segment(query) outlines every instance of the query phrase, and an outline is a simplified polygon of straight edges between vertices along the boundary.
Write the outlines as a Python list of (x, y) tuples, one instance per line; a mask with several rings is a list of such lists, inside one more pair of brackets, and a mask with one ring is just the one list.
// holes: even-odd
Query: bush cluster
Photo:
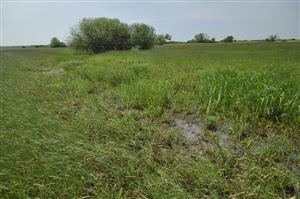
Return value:
[(170, 42), (172, 38), (171, 35), (167, 34), (165, 35), (161, 34), (157, 34), (159, 35), (156, 35), (155, 44), (159, 45), (163, 45), (167, 43), (168, 42)]
[[(129, 49), (133, 47), (137, 47), (140, 49), (149, 49), (153, 47), (157, 38), (155, 30), (152, 26), (142, 23), (135, 23), (131, 25), (122, 22), (118, 19), (112, 19), (103, 17), (101, 18), (86, 18), (80, 21), (80, 22), (77, 26), (72, 28), (69, 42), (70, 46), (77, 50), (90, 51), (96, 53), (103, 52), (109, 50), (125, 50)], [(167, 36), (170, 38), (170, 35)]]
[(51, 48), (66, 47), (66, 44), (58, 39), (59, 38), (54, 37), (51, 39), (50, 46)]
[(130, 26), (131, 42), (132, 45), (134, 46), (138, 46), (140, 50), (141, 49), (149, 49), (153, 47), (154, 46), (155, 38), (156, 38), (155, 29), (152, 27), (146, 24), (140, 23), (135, 23)]
[(273, 42), (279, 40), (279, 36), (277, 34), (273, 34), (271, 35), (267, 38), (264, 40), (267, 41)]
[(230, 43), (234, 42), (234, 37), (232, 36), (228, 36), (222, 40), (223, 42)]
[(203, 33), (198, 33), (200, 34), (195, 34), (193, 39), (186, 42), (189, 43), (213, 43), (215, 42), (215, 38), (214, 38), (209, 39), (211, 38), (207, 35), (209, 34)]
[(80, 22), (78, 26), (74, 27), (71, 31), (71, 37), (70, 46), (78, 50), (84, 50), (91, 51), (95, 53), (102, 52), (108, 50), (120, 50), (129, 49), (130, 45), (129, 41), (130, 37), (129, 28), (127, 24), (121, 23), (118, 19), (96, 18), (95, 19), (89, 18), (85, 18)]
[[(215, 43), (216, 41), (215, 37), (210, 39), (209, 35), (206, 33), (197, 33), (199, 34), (195, 34), (193, 39), (186, 42), (189, 43)], [(233, 36), (228, 36), (222, 40), (220, 41), (223, 42), (232, 42), (236, 41)]]

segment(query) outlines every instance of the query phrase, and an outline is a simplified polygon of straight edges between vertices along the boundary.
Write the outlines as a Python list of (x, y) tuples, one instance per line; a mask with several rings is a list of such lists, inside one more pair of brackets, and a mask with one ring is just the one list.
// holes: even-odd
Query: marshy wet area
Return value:
[(225, 151), (227, 151), (231, 148), (232, 142), (230, 138), (229, 134), (216, 127), (211, 129), (202, 122), (191, 122), (187, 120), (183, 119), (176, 118), (169, 123), (174, 127), (178, 129), (180, 133), (180, 138), (179, 143), (194, 152), (198, 155), (202, 155), (202, 154), (215, 148), (219, 148)]

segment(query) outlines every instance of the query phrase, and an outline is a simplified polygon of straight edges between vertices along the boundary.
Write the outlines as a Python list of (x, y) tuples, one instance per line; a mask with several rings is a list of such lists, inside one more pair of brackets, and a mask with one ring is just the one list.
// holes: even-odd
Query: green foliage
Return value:
[(228, 43), (232, 43), (234, 41), (234, 37), (232, 36), (228, 36), (221, 41)]
[(53, 38), (52, 38), (50, 43), (50, 47), (59, 47), (59, 45), (60, 41), (55, 37)]
[(158, 45), (162, 45), (166, 43), (166, 39), (164, 35), (160, 34), (158, 35), (156, 35), (155, 43)]
[(194, 41), (197, 43), (205, 43), (209, 42), (209, 38), (208, 34), (204, 33), (198, 33), (200, 34), (196, 34), (194, 37)]
[(203, 33), (198, 33), (200, 34), (196, 34), (192, 40), (187, 41), (187, 43), (213, 43), (215, 42), (215, 38), (209, 39), (211, 38), (207, 35), (209, 34)]
[(60, 40), (55, 37), (54, 36), (51, 40), (50, 45), (51, 48), (66, 47), (66, 44), (64, 42), (58, 41)]
[(172, 40), (172, 36), (170, 34), (166, 34), (165, 37), (166, 40), (171, 41)]
[(153, 27), (146, 24), (140, 23), (135, 23), (130, 26), (130, 30), (131, 40), (132, 45), (137, 46), (141, 49), (145, 50), (146, 49), (151, 49), (154, 45), (155, 39), (156, 37), (155, 30)]
[(158, 34), (157, 36), (156, 34), (155, 43), (155, 44), (159, 45), (163, 45), (167, 43), (167, 41), (170, 42), (172, 38), (170, 34), (162, 35), (164, 34)]
[(141, 23), (132, 24), (130, 27), (126, 24), (121, 22), (117, 19), (101, 18), (85, 18), (75, 27), (71, 31), (70, 42), (70, 46), (77, 50), (90, 51), (94, 53), (104, 52), (110, 50), (125, 50), (129, 49), (133, 46), (137, 46), (141, 49), (149, 49), (153, 47), (156, 37), (154, 28), (148, 25)]
[(91, 51), (97, 53), (109, 50), (121, 50), (130, 49), (131, 45), (130, 44), (130, 34), (128, 25), (121, 22), (117, 19), (101, 18), (85, 18), (80, 22), (78, 26), (73, 28), (71, 31), (70, 46), (78, 50)]
[(273, 34), (271, 35), (267, 38), (264, 40), (268, 41), (273, 42), (277, 40), (279, 40), (279, 38), (277, 34)]

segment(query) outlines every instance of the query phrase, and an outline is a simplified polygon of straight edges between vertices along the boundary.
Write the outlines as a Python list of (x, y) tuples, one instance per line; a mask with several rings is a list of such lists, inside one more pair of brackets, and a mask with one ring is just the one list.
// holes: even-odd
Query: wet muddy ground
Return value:
[(171, 123), (172, 126), (176, 127), (179, 131), (181, 136), (180, 143), (195, 152), (199, 155), (201, 155), (205, 152), (214, 148), (220, 148), (223, 150), (228, 151), (231, 147), (232, 143), (229, 134), (217, 128), (214, 130), (209, 130), (204, 123), (200, 122), (192, 122), (182, 119), (176, 118)]

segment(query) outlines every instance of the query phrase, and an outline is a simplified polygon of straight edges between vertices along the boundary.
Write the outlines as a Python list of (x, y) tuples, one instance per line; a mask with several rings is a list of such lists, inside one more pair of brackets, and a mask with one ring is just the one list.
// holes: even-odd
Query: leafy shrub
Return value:
[(156, 37), (155, 30), (153, 27), (146, 24), (140, 23), (135, 23), (130, 26), (131, 41), (132, 45), (140, 47), (138, 48), (141, 49), (149, 49), (153, 47), (154, 45), (155, 39)]
[(51, 48), (66, 47), (66, 44), (65, 43), (60, 41), (58, 38), (54, 37), (51, 39), (50, 46)]
[(166, 40), (171, 41), (172, 40), (172, 36), (170, 34), (166, 34), (165, 37)]
[(163, 45), (164, 44), (168, 42), (166, 41), (170, 42), (172, 38), (170, 34), (162, 35), (164, 34), (158, 34), (157, 36), (156, 34), (155, 44), (159, 45)]
[(158, 45), (162, 45), (166, 43), (166, 40), (164, 35), (160, 34), (156, 36), (155, 43)]
[(200, 34), (195, 34), (193, 39), (186, 42), (189, 43), (211, 43), (215, 42), (215, 38), (212, 38), (210, 41), (210, 36), (209, 38), (208, 34), (204, 33), (198, 33)]
[(234, 41), (234, 37), (232, 36), (228, 36), (221, 41), (225, 42), (230, 43)]
[(198, 33), (200, 34), (196, 34), (194, 37), (195, 42), (198, 43), (205, 43), (209, 42), (209, 38), (208, 34), (204, 33)]
[(109, 50), (123, 50), (131, 48), (130, 41), (130, 34), (128, 25), (119, 21), (118, 19), (111, 19), (102, 17), (104, 18), (86, 18), (81, 21), (78, 26), (73, 28), (71, 31), (70, 46), (78, 50), (93, 51), (91, 52), (97, 53)]
[(267, 39), (266, 37), (266, 41), (269, 41), (273, 42), (277, 40), (279, 40), (279, 38), (277, 34), (274, 34), (270, 35)]

